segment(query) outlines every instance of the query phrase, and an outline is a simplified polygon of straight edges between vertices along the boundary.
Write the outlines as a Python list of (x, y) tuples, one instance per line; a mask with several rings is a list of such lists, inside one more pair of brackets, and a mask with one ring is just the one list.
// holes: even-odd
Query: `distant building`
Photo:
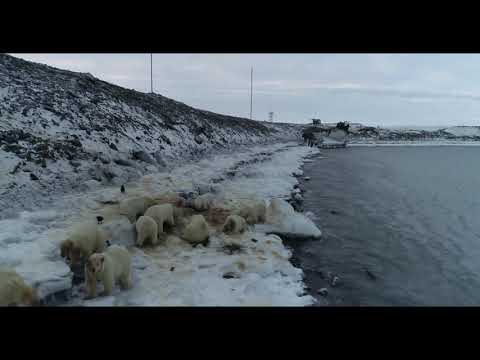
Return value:
[(312, 119), (312, 124), (315, 125), (321, 125), (321, 120), (319, 119)]

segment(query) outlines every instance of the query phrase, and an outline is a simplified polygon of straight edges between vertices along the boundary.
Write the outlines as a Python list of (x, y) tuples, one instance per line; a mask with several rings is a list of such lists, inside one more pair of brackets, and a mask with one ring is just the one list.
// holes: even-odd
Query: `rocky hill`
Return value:
[(406, 128), (402, 129), (392, 129), (375, 127), (361, 126), (349, 127), (349, 138), (351, 142), (396, 142), (400, 141), (413, 142), (463, 142), (475, 142), (480, 141), (480, 127), (474, 126), (457, 126), (434, 129), (410, 129)]
[(237, 146), (259, 143), (299, 139), (302, 127), (289, 124), (276, 124), (223, 115), (197, 109), (157, 94), (148, 94), (123, 88), (98, 79), (89, 74), (66, 71), (16, 58), (0, 53), (0, 196), (1, 218), (11, 215), (20, 209), (29, 209), (61, 193), (104, 184), (120, 184), (147, 173), (169, 168), (180, 162), (192, 161), (211, 152), (232, 150)]

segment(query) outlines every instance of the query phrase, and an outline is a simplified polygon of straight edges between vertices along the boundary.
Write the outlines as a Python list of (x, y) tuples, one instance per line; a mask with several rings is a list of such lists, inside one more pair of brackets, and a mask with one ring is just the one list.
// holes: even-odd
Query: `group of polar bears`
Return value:
[[(131, 224), (135, 225), (136, 234), (135, 245), (141, 247), (147, 245), (156, 246), (167, 238), (167, 230), (173, 231), (176, 227), (180, 238), (193, 245), (207, 243), (211, 232), (211, 226), (221, 225), (220, 231), (228, 235), (240, 234), (246, 231), (249, 225), (265, 222), (266, 214), (266, 208), (264, 200), (253, 200), (248, 204), (232, 209), (216, 204), (214, 194), (209, 193), (198, 196), (193, 199), (187, 199), (174, 192), (168, 192), (151, 197), (147, 196), (140, 196), (127, 198), (120, 201), (116, 211), (118, 215), (127, 217)], [(109, 245), (110, 240), (114, 241), (99, 227), (97, 223), (91, 222), (78, 226), (60, 245), (61, 256), (67, 259), (72, 268), (84, 262), (85, 283), (87, 292), (86, 298), (92, 298), (97, 296), (97, 280), (102, 281), (104, 290), (102, 295), (107, 296), (111, 294), (115, 285), (119, 283), (121, 289), (129, 289), (132, 285), (131, 255), (125, 246)]]
[[(138, 247), (149, 243), (154, 246), (166, 239), (165, 224), (171, 229), (177, 226), (184, 229), (180, 233), (180, 238), (192, 244), (205, 244), (209, 239), (211, 226), (215, 227), (226, 235), (240, 234), (246, 231), (249, 225), (266, 222), (267, 209), (264, 200), (252, 199), (248, 202), (230, 206), (226, 203), (218, 204), (213, 194), (209, 193), (198, 196), (192, 200), (173, 192), (169, 192), (152, 197), (142, 196), (127, 198), (120, 201), (115, 211), (118, 215), (127, 217), (132, 225), (135, 224), (136, 234), (135, 242)], [(60, 255), (67, 260), (71, 268), (83, 264), (87, 294), (86, 298), (97, 297), (97, 281), (102, 281), (104, 289), (103, 295), (110, 295), (118, 282), (122, 290), (132, 287), (132, 257), (126, 247), (109, 243), (115, 240), (112, 235), (106, 233), (99, 225), (102, 217), (97, 217), (97, 221), (88, 221), (73, 227), (66, 239), (60, 243)], [(0, 269), (0, 306), (15, 305), (38, 305), (40, 301), (36, 290), (27, 284), (15, 271), (8, 269)], [(272, 198), (268, 209), (269, 213), (280, 209), (282, 202)]]

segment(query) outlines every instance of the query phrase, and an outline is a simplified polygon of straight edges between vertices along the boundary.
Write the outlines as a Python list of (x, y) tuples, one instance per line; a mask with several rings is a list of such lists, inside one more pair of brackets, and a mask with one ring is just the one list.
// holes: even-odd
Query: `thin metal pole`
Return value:
[(151, 93), (153, 93), (153, 55), (151, 52)]
[(251, 94), (250, 111), (250, 119), (252, 119), (252, 111), (253, 95), (253, 66), (251, 69)]

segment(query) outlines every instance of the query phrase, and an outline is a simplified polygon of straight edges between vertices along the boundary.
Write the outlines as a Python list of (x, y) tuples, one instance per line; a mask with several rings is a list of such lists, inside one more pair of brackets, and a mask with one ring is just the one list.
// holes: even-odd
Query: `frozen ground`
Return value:
[[(112, 296), (83, 301), (83, 285), (71, 287), (72, 273), (60, 257), (58, 244), (64, 237), (69, 226), (100, 214), (108, 213), (109, 203), (123, 197), (117, 186), (108, 187), (96, 183), (82, 193), (68, 194), (53, 200), (49, 207), (20, 213), (15, 217), (0, 221), (0, 264), (13, 268), (30, 283), (37, 287), (41, 296), (48, 299), (64, 290), (71, 293), (65, 300), (54, 300), (56, 304), (93, 306), (132, 305), (154, 306), (159, 305), (209, 305), (213, 306), (242, 305), (262, 305), (303, 306), (312, 304), (315, 300), (304, 292), (302, 270), (294, 267), (289, 260), (291, 253), (283, 244), (280, 236), (265, 234), (273, 229), (277, 234), (282, 232), (319, 237), (320, 232), (307, 217), (293, 212), (286, 206), (277, 213), (268, 215), (267, 230), (254, 226), (246, 234), (231, 239), (212, 229), (211, 244), (193, 248), (172, 235), (165, 243), (154, 249), (140, 249), (131, 247), (136, 231), (123, 217), (107, 218), (104, 226), (114, 233), (114, 242), (127, 245), (133, 254), (134, 272), (134, 285), (132, 289), (120, 292), (118, 288)], [(127, 184), (127, 196), (160, 192), (169, 190), (180, 191), (212, 192), (225, 201), (247, 201), (254, 197), (268, 199), (288, 197), (301, 172), (300, 168), (304, 157), (316, 153), (318, 149), (298, 146), (292, 142), (265, 146), (255, 146), (236, 153), (211, 156), (200, 161), (176, 167), (170, 171), (153, 172)], [(236, 251), (231, 252), (225, 246), (236, 242)]]

